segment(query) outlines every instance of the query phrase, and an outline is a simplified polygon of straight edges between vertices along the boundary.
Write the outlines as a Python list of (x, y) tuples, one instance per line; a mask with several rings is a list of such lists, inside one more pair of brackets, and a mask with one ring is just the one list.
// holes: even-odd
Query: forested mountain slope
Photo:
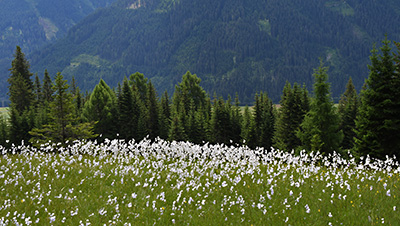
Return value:
[(68, 29), (99, 7), (104, 7), (109, 5), (115, 0), (70, 0), (66, 1), (54, 0), (0, 0), (0, 100), (5, 97), (5, 93), (7, 93), (7, 79), (9, 75), (8, 69), (11, 67), (11, 61), (17, 45), (21, 46), (25, 53), (29, 53), (42, 47), (46, 44), (59, 38), (64, 36)]
[(224, 96), (238, 92), (242, 103), (252, 103), (255, 91), (266, 91), (275, 102), (279, 101), (283, 86), (287, 80), (311, 86), (313, 69), (319, 65), (319, 58), (323, 59), (330, 68), (329, 74), (332, 85), (333, 96), (338, 97), (343, 91), (350, 75), (357, 88), (361, 87), (368, 74), (369, 55), (374, 43), (379, 43), (386, 33), (391, 40), (400, 40), (400, 1), (390, 0), (385, 1), (367, 0), (333, 0), (327, 1), (313, 0), (131, 0), (120, 0), (111, 6), (97, 11), (69, 30), (66, 37), (28, 57), (35, 72), (42, 74), (46, 67), (53, 76), (59, 70), (69, 80), (73, 75), (81, 88), (91, 90), (101, 77), (112, 87), (124, 77), (138, 71), (143, 73), (152, 80), (159, 92), (166, 90), (171, 92), (187, 69), (198, 75), (202, 80), (201, 85), (209, 92)]

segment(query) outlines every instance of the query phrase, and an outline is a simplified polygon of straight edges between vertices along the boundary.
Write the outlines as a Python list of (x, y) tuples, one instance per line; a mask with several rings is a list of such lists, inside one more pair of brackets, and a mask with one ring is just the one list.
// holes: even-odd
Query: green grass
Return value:
[[(12, 154), (12, 150), (0, 157), (0, 224), (10, 224), (31, 222), (36, 225), (74, 225), (90, 223), (94, 225), (131, 223), (133, 225), (169, 225), (174, 223), (178, 225), (325, 225), (331, 223), (335, 225), (371, 225), (385, 223), (396, 226), (400, 220), (399, 210), (400, 182), (399, 169), (395, 162), (371, 164), (358, 164), (335, 157), (328, 161), (319, 156), (311, 155), (293, 156), (287, 153), (276, 151), (263, 155), (262, 159), (256, 160), (255, 152), (245, 148), (206, 145), (198, 146), (187, 143), (169, 143), (161, 141), (152, 144), (146, 141), (138, 144), (129, 144), (113, 141), (106, 145), (77, 143), (59, 154), (52, 154), (46, 151), (58, 149), (53, 146), (46, 146), (43, 152), (24, 147), (25, 151), (19, 154)], [(226, 153), (227, 157), (221, 158), (221, 153)]]

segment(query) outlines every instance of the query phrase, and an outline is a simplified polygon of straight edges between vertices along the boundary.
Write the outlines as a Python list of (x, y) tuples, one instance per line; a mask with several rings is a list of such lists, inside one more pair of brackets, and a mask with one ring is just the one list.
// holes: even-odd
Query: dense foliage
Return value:
[(364, 155), (368, 154), (375, 157), (384, 158), (385, 155), (399, 155), (400, 151), (400, 73), (399, 66), (400, 59), (399, 52), (394, 55), (392, 49), (389, 45), (391, 42), (385, 39), (381, 48), (382, 55), (378, 55), (378, 51), (375, 47), (372, 51), (371, 60), (371, 65), (369, 65), (370, 73), (368, 80), (366, 82), (366, 87), (361, 94), (361, 102), (360, 111), (356, 121), (356, 149), (359, 154)]
[[(115, 90), (111, 89), (102, 78), (91, 94), (83, 95), (73, 77), (71, 87), (63, 78), (62, 74), (58, 72), (51, 90), (48, 85), (53, 83), (46, 70), (43, 86), (37, 75), (33, 84), (30, 76), (29, 65), (21, 49), (17, 47), (9, 81), (12, 104), (8, 122), (2, 119), (0, 123), (0, 144), (8, 146), (29, 141), (36, 146), (52, 141), (65, 145), (69, 141), (83, 139), (95, 139), (101, 143), (106, 139), (142, 140), (146, 137), (152, 141), (159, 137), (171, 141), (189, 141), (196, 144), (209, 143), (223, 143), (237, 146), (246, 145), (251, 148), (263, 147), (267, 152), (273, 148), (289, 151), (297, 151), (304, 150), (331, 154), (336, 151), (343, 154), (352, 148), (357, 157), (369, 154), (380, 159), (399, 154), (398, 137), (400, 133), (399, 120), (400, 98), (398, 88), (400, 83), (399, 68), (399, 53), (394, 53), (389, 46), (390, 41), (385, 39), (381, 48), (382, 56), (374, 49), (371, 57), (370, 76), (362, 93), (360, 102), (351, 78), (337, 108), (332, 101), (330, 85), (328, 81), (328, 68), (321, 63), (314, 73), (314, 87), (311, 99), (306, 88), (295, 83), (292, 87), (288, 81), (284, 88), (280, 106), (275, 106), (267, 94), (262, 92), (255, 95), (254, 106), (241, 108), (238, 94), (233, 102), (230, 96), (226, 101), (222, 97), (214, 95), (213, 101), (200, 84), (202, 80), (188, 70), (182, 77), (182, 81), (175, 86), (175, 90), (170, 101), (167, 91), (160, 99), (150, 79), (138, 72), (124, 78)], [(25, 102), (17, 95), (24, 92)], [(394, 43), (400, 48), (400, 44)]]
[(385, 32), (393, 40), (400, 39), (399, 25), (400, 17), (400, 1), (350, 0), (345, 1), (333, 0), (328, 1), (312, 0), (307, 1), (295, 0), (254, 0), (250, 1), (238, 0), (182, 0), (178, 1), (156, 0), (120, 0), (114, 5), (96, 12), (71, 29), (66, 38), (32, 55), (31, 59), (34, 66), (34, 72), (42, 73), (46, 67), (52, 75), (59, 71), (69, 80), (75, 75), (78, 84), (84, 90), (92, 90), (101, 78), (114, 88), (123, 78), (139, 70), (151, 79), (156, 89), (172, 93), (182, 74), (189, 70), (202, 79), (202, 85), (208, 93), (216, 93), (226, 98), (238, 94), (242, 103), (251, 104), (257, 91), (267, 92), (274, 103), (278, 103), (282, 89), (287, 81), (292, 83), (296, 82), (312, 87), (313, 79), (311, 75), (314, 68), (318, 67), (318, 58), (322, 57), (329, 68), (332, 95), (338, 102), (350, 75), (356, 88), (360, 89), (368, 73), (368, 61), (369, 51), (373, 43), (382, 39)]

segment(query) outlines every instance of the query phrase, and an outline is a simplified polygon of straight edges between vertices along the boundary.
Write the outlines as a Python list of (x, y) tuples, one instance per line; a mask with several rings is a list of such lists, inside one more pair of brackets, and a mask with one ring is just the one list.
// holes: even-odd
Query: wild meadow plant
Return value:
[(384, 161), (371, 159), (367, 157), (358, 162), (353, 158), (347, 160), (336, 154), (325, 156), (315, 153), (302, 152), (298, 155), (277, 150), (266, 152), (261, 148), (253, 150), (246, 147), (207, 144), (197, 145), (186, 142), (167, 142), (163, 140), (134, 142), (125, 142), (121, 140), (108, 140), (101, 144), (77, 141), (64, 148), (54, 144), (42, 145), (40, 149), (22, 145), (7, 149), (0, 147), (0, 225), (160, 225), (366, 225), (383, 224), (398, 225), (400, 221), (400, 167), (395, 158), (388, 158)]

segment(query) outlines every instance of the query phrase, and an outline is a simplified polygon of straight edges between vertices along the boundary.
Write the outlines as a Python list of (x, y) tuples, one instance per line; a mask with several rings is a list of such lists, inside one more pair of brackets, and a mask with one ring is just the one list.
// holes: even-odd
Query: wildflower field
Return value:
[(400, 168), (397, 160), (389, 158), (385, 161), (377, 161), (367, 158), (362, 159), (360, 163), (356, 163), (354, 159), (346, 160), (337, 155), (325, 156), (315, 153), (296, 155), (275, 150), (265, 153), (263, 149), (252, 150), (245, 147), (233, 147), (222, 145), (196, 145), (186, 142), (167, 142), (159, 139), (154, 142), (147, 140), (137, 143), (118, 140), (108, 140), (102, 144), (91, 142), (75, 142), (65, 149), (54, 144), (45, 145), (39, 150), (26, 146), (22, 146), (5, 149), (1, 147), (0, 166), (0, 225), (130, 225), (290, 225), (374, 225), (378, 224), (399, 225), (400, 219)]

